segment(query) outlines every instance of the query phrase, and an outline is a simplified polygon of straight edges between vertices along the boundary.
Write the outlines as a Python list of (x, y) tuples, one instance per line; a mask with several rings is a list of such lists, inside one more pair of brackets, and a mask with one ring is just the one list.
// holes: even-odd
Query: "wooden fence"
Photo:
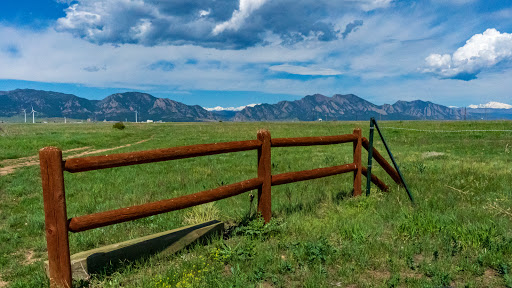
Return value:
[[(362, 147), (368, 149), (368, 141), (362, 137), (361, 129), (357, 128), (350, 134), (331, 136), (272, 139), (267, 129), (258, 131), (256, 140), (194, 145), (153, 150), (69, 159), (63, 162), (61, 150), (52, 146), (41, 149), (39, 153), (43, 192), (50, 281), (52, 287), (71, 287), (72, 280), (68, 232), (79, 232), (186, 208), (234, 196), (252, 190), (258, 189), (258, 210), (267, 223), (271, 218), (271, 186), (279, 185), (351, 172), (353, 172), (353, 196), (361, 196), (361, 175), (367, 176), (367, 171), (361, 161)], [(67, 215), (64, 182), (64, 171), (72, 173), (139, 164), (251, 150), (258, 150), (258, 164), (257, 177), (247, 180), (192, 194), (155, 202), (81, 216), (68, 219)], [(353, 163), (330, 167), (271, 175), (271, 147), (286, 147), (339, 144), (353, 142)], [(398, 174), (380, 154), (375, 148), (372, 155), (397, 184), (401, 184)], [(376, 175), (371, 175), (372, 182), (384, 191), (389, 188)]]

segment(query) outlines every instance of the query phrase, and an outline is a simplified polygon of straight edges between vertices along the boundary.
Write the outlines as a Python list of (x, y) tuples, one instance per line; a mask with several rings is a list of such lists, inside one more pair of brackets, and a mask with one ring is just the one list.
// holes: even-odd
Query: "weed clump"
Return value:
[(117, 129), (122, 130), (126, 128), (126, 127), (123, 122), (118, 122), (114, 124), (113, 127), (115, 129)]
[(203, 284), (206, 280), (207, 276), (213, 272), (213, 268), (204, 256), (199, 256), (195, 262), (191, 265), (192, 263), (185, 264), (186, 267), (180, 271), (174, 271), (171, 278), (170, 273), (169, 273), (168, 277), (163, 277), (155, 279), (154, 286), (152, 287), (159, 288), (169, 288), (174, 287), (179, 288), (183, 288), (204, 287)]
[(300, 262), (312, 264), (313, 263), (324, 263), (327, 261), (339, 251), (327, 241), (327, 239), (322, 237), (316, 241), (299, 242), (295, 242), (288, 245), (295, 258)]
[(283, 227), (281, 222), (273, 217), (269, 223), (265, 224), (263, 217), (257, 217), (257, 218), (249, 222), (248, 225), (238, 227), (235, 231), (235, 235), (240, 235), (247, 236), (253, 239), (255, 238), (262, 239), (267, 239), (277, 234), (282, 231)]
[(214, 202), (210, 202), (205, 204), (193, 207), (187, 211), (184, 217), (183, 223), (186, 225), (193, 225), (203, 223), (212, 220), (218, 219), (220, 215), (220, 210), (216, 207)]
[(259, 243), (253, 240), (241, 242), (233, 246), (230, 246), (224, 243), (218, 247), (210, 251), (210, 257), (212, 260), (226, 264), (232, 261), (243, 261), (243, 262), (254, 259), (256, 255), (256, 248)]

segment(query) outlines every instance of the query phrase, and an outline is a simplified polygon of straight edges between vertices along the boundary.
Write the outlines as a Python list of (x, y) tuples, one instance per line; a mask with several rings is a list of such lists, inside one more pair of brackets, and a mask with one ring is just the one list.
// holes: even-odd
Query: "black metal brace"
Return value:
[(406, 191), (411, 202), (414, 204), (414, 199), (408, 188), (396, 162), (383, 136), (375, 119), (372, 117), (370, 120), (370, 129), (369, 142), (368, 157), (367, 180), (367, 188), (366, 195), (369, 196), (370, 194), (371, 176), (371, 172), (373, 153), (373, 145), (374, 125), (376, 129), (377, 127), (377, 131), (382, 141), (395, 168), (399, 175), (401, 181)]

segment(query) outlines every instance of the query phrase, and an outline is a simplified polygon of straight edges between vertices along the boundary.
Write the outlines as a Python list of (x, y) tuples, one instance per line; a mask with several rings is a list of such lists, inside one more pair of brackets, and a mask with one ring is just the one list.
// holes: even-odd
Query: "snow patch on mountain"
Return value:
[(474, 105), (470, 105), (467, 107), (474, 109), (481, 108), (485, 108), (502, 109), (512, 109), (512, 105), (507, 104), (498, 102), (497, 102), (492, 101), (485, 104)]
[(218, 106), (210, 108), (206, 107), (202, 107), (206, 110), (209, 111), (240, 111), (247, 107), (253, 107), (261, 104), (262, 103), (259, 103), (255, 104), (251, 104), (243, 106), (235, 107), (224, 107)]

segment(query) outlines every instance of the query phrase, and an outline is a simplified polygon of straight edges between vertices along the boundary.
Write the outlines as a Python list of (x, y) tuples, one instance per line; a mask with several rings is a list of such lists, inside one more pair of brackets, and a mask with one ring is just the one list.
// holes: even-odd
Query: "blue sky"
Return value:
[(316, 93), (327, 95), (352, 93), (377, 104), (419, 99), (447, 105), (464, 106), (495, 101), (512, 104), (512, 1), (448, 0), (401, 1), (397, 0), (176, 0), (171, 1), (151, 0), (27, 0), (23, 1), (1, 1), (0, 6), (0, 90), (27, 88), (58, 91), (92, 99), (101, 99), (113, 93), (128, 91), (139, 91), (205, 107), (224, 106), (240, 106), (255, 103), (275, 103), (282, 100), (292, 100)]

